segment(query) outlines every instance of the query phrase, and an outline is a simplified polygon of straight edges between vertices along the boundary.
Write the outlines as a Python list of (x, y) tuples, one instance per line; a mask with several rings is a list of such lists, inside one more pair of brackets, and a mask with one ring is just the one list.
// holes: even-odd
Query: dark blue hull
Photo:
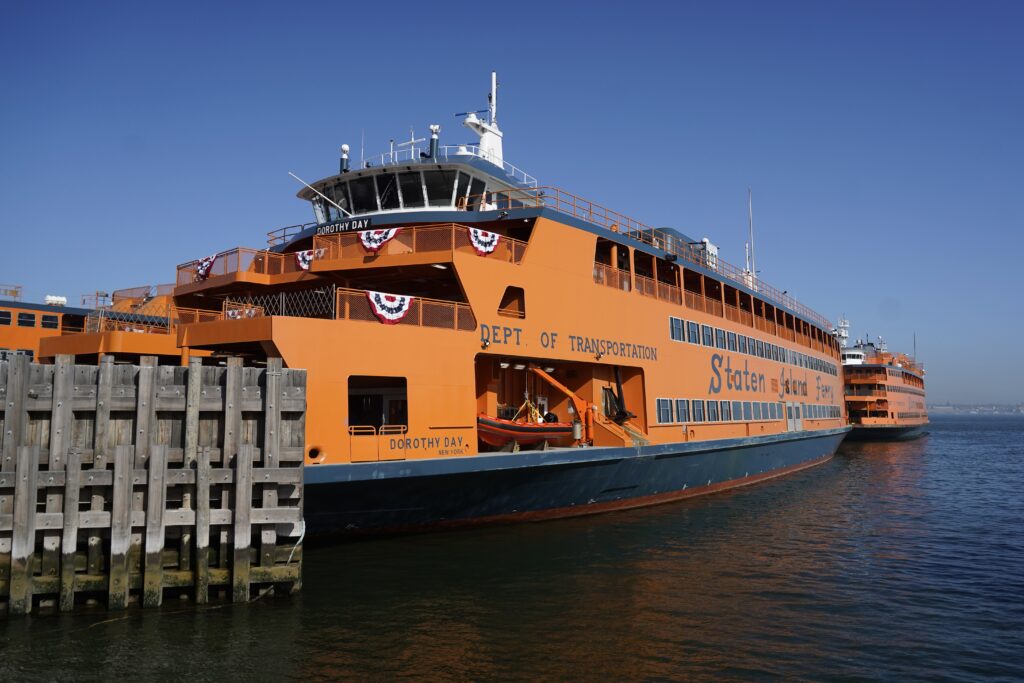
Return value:
[(927, 425), (882, 427), (855, 425), (847, 438), (852, 441), (904, 441), (918, 438), (927, 435), (925, 429)]
[(307, 465), (305, 469), (305, 518), (309, 535), (369, 535), (407, 532), (462, 525), (522, 521), (587, 514), (660, 503), (747, 484), (819, 464), (831, 457), (850, 428), (715, 441), (626, 448), (564, 449), (427, 460), (395, 461), (336, 465)]

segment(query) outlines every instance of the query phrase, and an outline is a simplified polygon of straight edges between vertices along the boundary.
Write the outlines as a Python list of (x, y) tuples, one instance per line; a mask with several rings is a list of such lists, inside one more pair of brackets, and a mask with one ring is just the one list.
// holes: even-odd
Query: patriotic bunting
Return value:
[(368, 252), (376, 254), (389, 241), (398, 235), (402, 228), (393, 228), (391, 229), (359, 231), (361, 243)]
[(216, 254), (198, 260), (195, 273), (196, 276), (196, 280), (201, 281), (207, 279), (209, 275), (216, 258)]
[(414, 297), (390, 294), (367, 290), (366, 294), (375, 315), (383, 324), (398, 324), (410, 311)]
[(295, 256), (296, 262), (299, 268), (305, 271), (309, 270), (314, 259), (322, 258), (325, 250), (321, 248), (319, 249), (313, 249), (295, 252)]
[(475, 228), (470, 227), (468, 230), (471, 243), (478, 255), (485, 256), (494, 252), (500, 240), (500, 235), (497, 233), (490, 232)]

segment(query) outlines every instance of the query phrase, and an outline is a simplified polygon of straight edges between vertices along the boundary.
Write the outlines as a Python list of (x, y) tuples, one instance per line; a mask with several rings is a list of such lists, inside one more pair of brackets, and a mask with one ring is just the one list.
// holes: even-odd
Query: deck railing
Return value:
[(304, 231), (314, 227), (318, 224), (312, 221), (311, 223), (299, 224), (282, 227), (268, 232), (267, 237), (268, 246), (272, 247), (285, 244)]
[(630, 272), (626, 270), (621, 270), (606, 264), (595, 262), (594, 267), (594, 280), (596, 283), (622, 290), (627, 292), (631, 290)]
[[(376, 254), (383, 255), (395, 255), (421, 253), (449, 253), (456, 251), (471, 253), (475, 252), (469, 237), (468, 226), (455, 223), (447, 223), (404, 228), (392, 239), (385, 243)], [(316, 258), (326, 260), (367, 257), (373, 255), (363, 246), (358, 231), (314, 237), (313, 245)], [(527, 243), (502, 235), (493, 253), (487, 254), (487, 258), (520, 264), (526, 249)]]
[(716, 257), (709, 258), (705, 251), (680, 240), (678, 236), (649, 226), (594, 202), (576, 196), (554, 187), (539, 187), (505, 191), (489, 192), (484, 195), (469, 198), (463, 206), (475, 206), (485, 199), (497, 209), (506, 210), (527, 207), (545, 207), (597, 225), (615, 233), (619, 233), (660, 250), (673, 254), (680, 260), (713, 270), (731, 282), (753, 290), (773, 303), (785, 307), (829, 331), (832, 327), (827, 318), (800, 303), (787, 293), (760, 280), (751, 278), (749, 273)]
[(200, 258), (177, 266), (176, 286), (181, 286), (222, 276), (245, 272), (268, 275), (277, 275), (294, 272), (300, 270), (293, 254), (281, 254), (267, 250), (260, 250), (242, 247), (238, 247), (218, 253), (205, 276), (200, 278), (198, 274)]
[[(475, 316), (468, 304), (417, 297), (413, 299), (409, 312), (397, 324), (469, 331), (476, 329)], [(336, 318), (377, 322), (378, 320), (368, 300), (366, 290), (337, 289)]]

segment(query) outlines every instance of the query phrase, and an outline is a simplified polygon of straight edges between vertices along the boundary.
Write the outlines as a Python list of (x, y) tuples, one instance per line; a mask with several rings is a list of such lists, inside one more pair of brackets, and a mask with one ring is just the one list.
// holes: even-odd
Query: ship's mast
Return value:
[(503, 154), (502, 141), (503, 135), (497, 123), (497, 79), (496, 72), (492, 71), (491, 78), (491, 90), (488, 96), (488, 121), (483, 121), (477, 116), (477, 112), (469, 112), (462, 123), (480, 136), (479, 146), (480, 156), (498, 166), (503, 168)]
[(752, 279), (756, 279), (757, 277), (754, 243), (754, 239), (752, 215), (752, 192), (750, 187), (748, 187), (748, 218), (749, 240), (750, 263), (749, 268)]

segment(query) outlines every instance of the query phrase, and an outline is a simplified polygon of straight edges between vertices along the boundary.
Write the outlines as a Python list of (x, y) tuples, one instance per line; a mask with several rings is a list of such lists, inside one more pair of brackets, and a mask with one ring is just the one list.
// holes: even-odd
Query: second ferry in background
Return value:
[(266, 249), (233, 248), (180, 264), (166, 323), (125, 330), (114, 315), (85, 326), (93, 332), (44, 338), (39, 355), (73, 354), (82, 359), (137, 359), (117, 349), (167, 348), (141, 339), (160, 336), (174, 345), (160, 354), (162, 364), (180, 364), (199, 354), (207, 364), (238, 357), (253, 365), (281, 357), (286, 366), (307, 369), (305, 443), (288, 444), (285, 456), (305, 459), (305, 514), (310, 533), (364, 534), (577, 515), (663, 502), (753, 483), (828, 461), (849, 430), (843, 405), (839, 345), (827, 320), (778, 289), (719, 259), (715, 245), (666, 228), (658, 229), (534, 179), (503, 159), (503, 134), (497, 122), (497, 82), (493, 75), (488, 110), (467, 114), (463, 124), (479, 136), (479, 144), (440, 146), (440, 126), (431, 126), (429, 148), (412, 140), (352, 169), (344, 146), (338, 173), (308, 184), (300, 191), (316, 222), (273, 231)]
[(839, 321), (838, 334), (841, 346), (844, 381), (844, 396), (848, 417), (853, 429), (848, 438), (852, 440), (906, 440), (926, 435), (925, 428), (929, 422), (926, 406), (923, 365), (915, 357), (889, 352), (881, 337), (878, 344), (859, 340), (851, 346), (847, 346), (849, 323), (844, 318)]

